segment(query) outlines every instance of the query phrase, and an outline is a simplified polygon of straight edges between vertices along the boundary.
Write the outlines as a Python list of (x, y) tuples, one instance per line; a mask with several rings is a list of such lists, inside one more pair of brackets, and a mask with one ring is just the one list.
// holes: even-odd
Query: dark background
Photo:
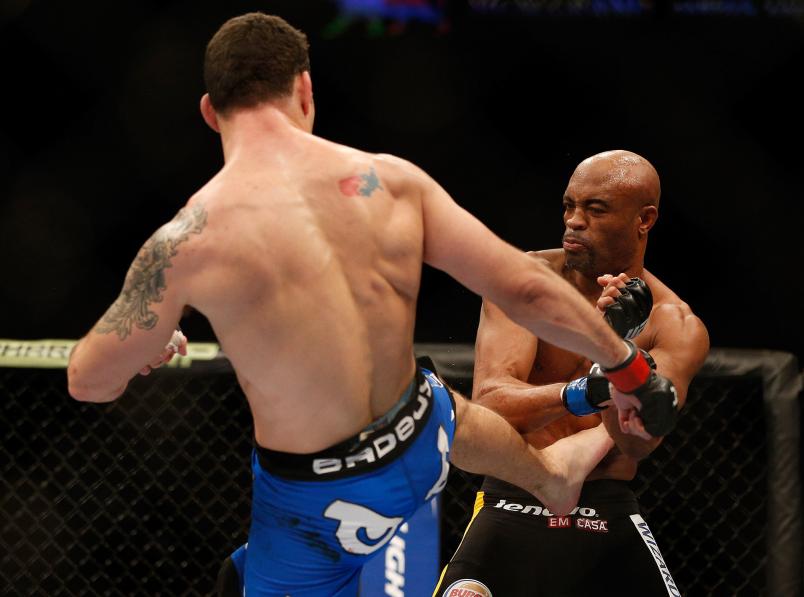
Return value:
[[(0, 266), (0, 337), (27, 339), (83, 336), (119, 292), (126, 269), (144, 240), (173, 214), (223, 163), (218, 140), (202, 121), (197, 108), (203, 89), (201, 66), (206, 41), (227, 18), (255, 9), (279, 14), (309, 34), (317, 113), (316, 134), (363, 149), (397, 154), (422, 166), (461, 203), (507, 240), (526, 250), (559, 246), (562, 229), (561, 197), (569, 176), (579, 160), (604, 149), (627, 148), (650, 158), (661, 174), (663, 190), (660, 222), (651, 234), (646, 266), (685, 299), (708, 326), (713, 345), (788, 350), (802, 359), (801, 273), (803, 116), (804, 9), (799, 2), (708, 2), (706, 10), (690, 11), (690, 2), (545, 2), (523, 12), (504, 2), (433, 3), (442, 13), (435, 21), (344, 17), (336, 2), (306, 0), (275, 2), (120, 1), (106, 4), (27, 0), (0, 0)], [(425, 270), (415, 340), (472, 342), (480, 300), (439, 272)], [(195, 315), (185, 326), (192, 340), (211, 340), (209, 328)]]

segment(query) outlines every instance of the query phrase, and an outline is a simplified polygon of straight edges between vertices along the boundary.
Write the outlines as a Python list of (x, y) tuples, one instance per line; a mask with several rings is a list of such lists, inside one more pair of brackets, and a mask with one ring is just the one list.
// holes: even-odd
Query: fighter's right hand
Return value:
[(654, 371), (643, 353), (630, 342), (631, 354), (625, 362), (614, 368), (602, 371), (618, 392), (612, 392), (612, 398), (621, 413), (626, 413), (630, 410), (636, 409), (647, 433), (653, 437), (665, 436), (674, 428), (677, 417), (678, 398), (673, 382)]
[(180, 329), (176, 329), (173, 333), (171, 339), (159, 355), (154, 358), (151, 362), (140, 370), (139, 374), (144, 376), (149, 374), (153, 370), (158, 368), (169, 362), (177, 353), (183, 356), (187, 356), (187, 347), (188, 341)]

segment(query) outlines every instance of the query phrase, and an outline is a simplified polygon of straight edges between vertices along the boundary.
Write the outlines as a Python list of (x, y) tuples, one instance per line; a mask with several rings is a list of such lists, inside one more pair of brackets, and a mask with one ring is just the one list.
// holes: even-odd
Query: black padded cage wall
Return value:
[[(252, 429), (247, 406), (229, 365), (214, 345), (197, 345), (173, 366), (134, 380), (124, 397), (108, 405), (77, 404), (67, 394), (63, 367), (71, 342), (0, 342), (0, 373), (2, 448), (0, 455), (0, 584), (7, 595), (210, 595), (221, 559), (245, 540), (249, 520)], [(678, 428), (641, 467), (633, 485), (677, 583), (685, 595), (802, 595), (799, 395), (802, 381), (793, 355), (767, 351), (714, 350), (692, 385)], [(442, 499), (442, 565), (461, 539), (480, 479), (453, 468)], [(443, 376), (465, 395), (471, 395), (472, 347), (465, 345), (417, 345), (417, 353), (431, 355)]]

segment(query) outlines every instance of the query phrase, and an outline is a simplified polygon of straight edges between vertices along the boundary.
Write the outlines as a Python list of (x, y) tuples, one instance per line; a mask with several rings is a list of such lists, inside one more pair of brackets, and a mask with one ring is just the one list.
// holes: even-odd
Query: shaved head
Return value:
[(612, 150), (599, 153), (587, 158), (580, 163), (573, 174), (573, 178), (578, 177), (585, 179), (587, 183), (615, 193), (621, 196), (638, 202), (642, 205), (652, 205), (658, 208), (661, 191), (658, 173), (651, 163), (641, 156), (633, 152), (625, 150)]
[(615, 274), (631, 269), (641, 270), (648, 233), (656, 221), (661, 190), (658, 173), (649, 161), (638, 154), (624, 150), (612, 150), (596, 154), (582, 161), (574, 170), (564, 195), (564, 219), (566, 228), (563, 240), (567, 266), (591, 277), (608, 273)]

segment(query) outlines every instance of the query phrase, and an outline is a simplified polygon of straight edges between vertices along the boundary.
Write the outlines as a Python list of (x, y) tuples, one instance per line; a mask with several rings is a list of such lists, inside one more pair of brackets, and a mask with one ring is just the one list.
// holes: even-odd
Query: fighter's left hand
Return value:
[(625, 287), (630, 278), (627, 274), (623, 273), (616, 276), (609, 274), (597, 277), (597, 282), (603, 289), (596, 305), (598, 310), (603, 314), (606, 308), (615, 303), (615, 298), (621, 294), (620, 289)]
[(187, 355), (187, 339), (179, 329), (174, 331), (170, 341), (165, 347), (162, 352), (138, 372), (142, 375), (148, 375), (151, 371), (160, 367), (169, 362), (173, 357), (177, 353), (183, 356)]

